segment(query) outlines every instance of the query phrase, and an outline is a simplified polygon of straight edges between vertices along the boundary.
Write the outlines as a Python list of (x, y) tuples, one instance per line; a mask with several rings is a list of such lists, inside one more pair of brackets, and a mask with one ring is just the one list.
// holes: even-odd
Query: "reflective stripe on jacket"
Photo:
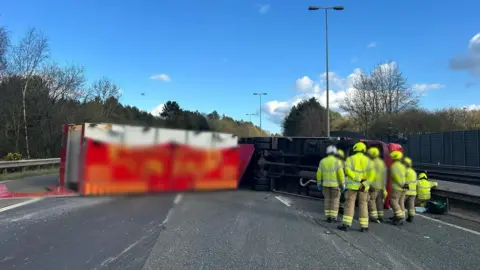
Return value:
[(423, 179), (422, 180), (418, 180), (417, 191), (417, 199), (420, 200), (430, 200), (431, 196), (431, 187), (435, 187), (439, 185), (438, 184), (437, 182), (431, 182), (427, 180)]
[(385, 188), (387, 181), (387, 171), (386, 166), (382, 158), (376, 157), (373, 161), (375, 173), (375, 179), (371, 184), (372, 187), (380, 190)]
[(374, 182), (375, 176), (375, 172), (374, 168), (373, 163), (370, 159), (362, 153), (355, 153), (354, 155), (350, 156), (346, 159), (345, 166), (345, 172), (347, 176), (347, 189), (354, 190), (359, 190), (361, 185), (361, 180), (363, 179), (367, 180), (363, 184), (368, 190), (370, 183)]
[(344, 172), (343, 165), (342, 161), (333, 155), (329, 155), (321, 160), (317, 172), (317, 184), (326, 187), (335, 187), (344, 186), (345, 178)]
[(400, 161), (396, 161), (392, 164), (390, 172), (391, 176), (391, 188), (394, 190), (403, 190), (403, 186), (405, 185), (406, 167)]

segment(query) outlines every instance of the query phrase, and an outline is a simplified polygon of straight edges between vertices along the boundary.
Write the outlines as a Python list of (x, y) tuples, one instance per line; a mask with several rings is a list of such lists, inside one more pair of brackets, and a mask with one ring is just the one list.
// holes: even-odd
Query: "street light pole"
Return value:
[(258, 95), (259, 97), (259, 112), (260, 123), (259, 125), (261, 131), (262, 129), (262, 112), (261, 108), (262, 102), (262, 95), (267, 95), (267, 93), (253, 93), (253, 95)]
[[(249, 116), (250, 122), (251, 124), (252, 122), (252, 116), (253, 116), (257, 115), (253, 113), (248, 113), (245, 115)], [(249, 125), (249, 137), (251, 137), (251, 128)]]
[(326, 109), (327, 113), (326, 120), (326, 129), (327, 137), (330, 137), (330, 119), (329, 92), (329, 66), (328, 39), (328, 11), (329, 9), (338, 10), (336, 11), (344, 10), (343, 6), (324, 7), (314, 6), (309, 6), (308, 10), (312, 11), (319, 10), (324, 10), (325, 12), (325, 28), (326, 56)]

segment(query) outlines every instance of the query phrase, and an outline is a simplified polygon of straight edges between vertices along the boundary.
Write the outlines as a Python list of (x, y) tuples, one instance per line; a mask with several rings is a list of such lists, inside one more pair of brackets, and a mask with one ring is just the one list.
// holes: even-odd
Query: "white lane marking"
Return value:
[(182, 194), (177, 194), (175, 198), (174, 197), (174, 202), (175, 206), (177, 204), (182, 200), (183, 196)]
[(441, 224), (455, 228), (463, 231), (471, 233), (475, 235), (480, 236), (480, 232), (476, 231), (466, 228), (443, 221), (436, 219), (423, 215), (416, 215), (421, 217), (432, 221), (437, 222)]
[(291, 201), (288, 199), (281, 196), (276, 196), (274, 197), (288, 207), (292, 206), (291, 205)]
[(26, 205), (33, 203), (34, 203), (43, 199), (44, 198), (36, 198), (29, 200), (15, 204), (11, 205), (1, 208), (0, 209), (0, 213), (3, 212), (20, 207)]

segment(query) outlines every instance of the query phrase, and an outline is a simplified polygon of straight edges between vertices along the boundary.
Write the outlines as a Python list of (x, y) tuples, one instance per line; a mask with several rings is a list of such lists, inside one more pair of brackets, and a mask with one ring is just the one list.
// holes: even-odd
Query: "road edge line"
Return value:
[(470, 229), (457, 225), (449, 223), (444, 221), (429, 217), (425, 215), (420, 214), (417, 216), (419, 216), (428, 220), (430, 220), (441, 224), (455, 228), (463, 231), (471, 233), (475, 235), (480, 236), (480, 232)]
[(37, 202), (43, 199), (44, 198), (34, 198), (26, 201), (11, 205), (1, 208), (0, 209), (0, 213), (17, 208), (23, 206), (33, 203)]

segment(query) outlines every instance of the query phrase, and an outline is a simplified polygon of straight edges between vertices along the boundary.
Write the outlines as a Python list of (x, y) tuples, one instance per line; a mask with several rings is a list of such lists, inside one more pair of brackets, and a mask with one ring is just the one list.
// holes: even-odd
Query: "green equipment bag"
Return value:
[(426, 212), (429, 213), (433, 214), (437, 214), (441, 215), (446, 213), (447, 211), (447, 202), (444, 200), (431, 200), (427, 202), (427, 207)]

